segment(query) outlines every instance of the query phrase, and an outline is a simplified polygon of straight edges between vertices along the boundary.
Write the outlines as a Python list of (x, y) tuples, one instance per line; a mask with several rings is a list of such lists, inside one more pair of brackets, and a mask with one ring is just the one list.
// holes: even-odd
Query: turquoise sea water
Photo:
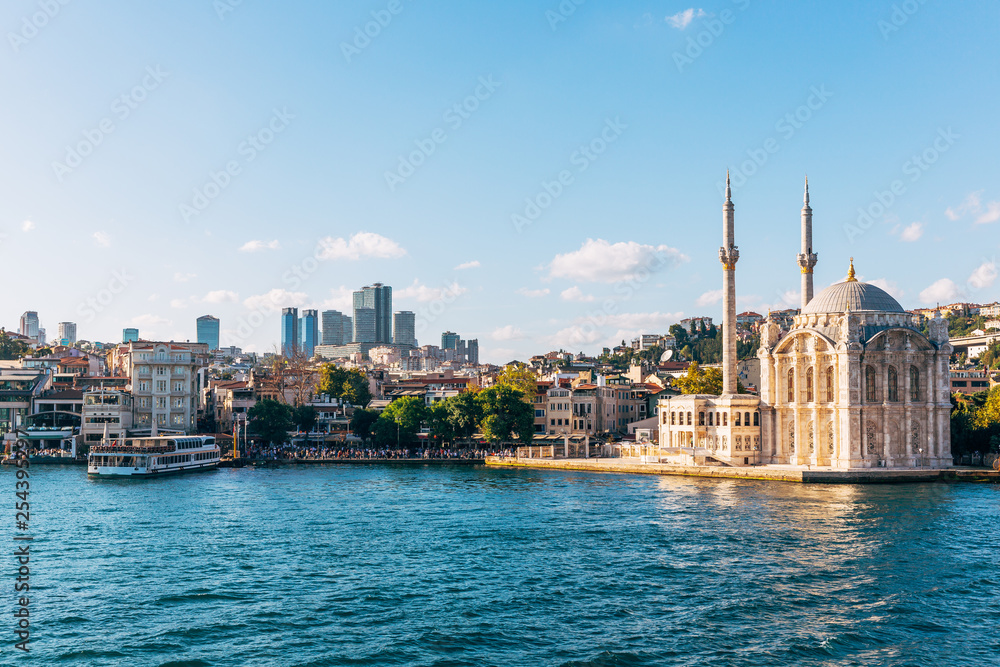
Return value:
[[(827, 486), (464, 467), (343, 466), (229, 470), (150, 480), (88, 480), (83, 468), (34, 467), (31, 479), (31, 654), (14, 651), (14, 556), (5, 556), (6, 598), (0, 604), (0, 664), (89, 665), (569, 665), (995, 665), (999, 662), (1000, 578), (1000, 487), (988, 485)], [(2, 522), (7, 554), (14, 554), (14, 475), (0, 472), (0, 492), (9, 496)]]

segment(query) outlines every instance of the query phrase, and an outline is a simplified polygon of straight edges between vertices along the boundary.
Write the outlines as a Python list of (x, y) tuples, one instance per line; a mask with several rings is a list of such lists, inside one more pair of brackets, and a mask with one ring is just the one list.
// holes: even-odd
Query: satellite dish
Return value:
[(668, 349), (661, 355), (660, 360), (662, 362), (666, 362), (670, 360), (674, 354), (674, 350)]

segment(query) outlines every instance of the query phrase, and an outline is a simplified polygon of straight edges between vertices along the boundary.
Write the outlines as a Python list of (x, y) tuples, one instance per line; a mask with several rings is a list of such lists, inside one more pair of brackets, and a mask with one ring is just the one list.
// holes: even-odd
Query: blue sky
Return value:
[(394, 308), (416, 311), (419, 342), (438, 344), (444, 329), (479, 339), (483, 359), (500, 362), (558, 348), (590, 352), (641, 332), (659, 333), (685, 315), (720, 315), (721, 184), (727, 167), (734, 171), (740, 310), (798, 305), (799, 273), (795, 261), (804, 174), (810, 175), (818, 288), (843, 278), (852, 255), (861, 276), (886, 288), (908, 308), (961, 299), (995, 301), (1000, 218), (998, 164), (1000, 89), (1000, 5), (994, 2), (712, 2), (422, 2), (418, 0), (268, 3), (261, 0), (104, 1), (10, 0), (0, 10), (0, 90), (0, 242), (7, 281), (0, 304), (0, 323), (13, 330), (22, 311), (35, 309), (52, 337), (60, 320), (77, 321), (81, 339), (115, 341), (125, 326), (138, 326), (144, 338), (195, 339), (195, 317), (208, 313), (222, 318), (222, 343), (267, 352), (278, 343), (281, 306), (348, 309), (350, 291), (375, 280), (394, 286)]

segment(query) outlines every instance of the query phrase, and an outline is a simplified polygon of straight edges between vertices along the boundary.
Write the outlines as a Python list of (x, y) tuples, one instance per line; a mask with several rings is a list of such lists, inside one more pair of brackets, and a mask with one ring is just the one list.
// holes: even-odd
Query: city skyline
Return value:
[[(929, 2), (899, 15), (892, 4), (848, 2), (835, 10), (744, 1), (664, 8), (644, 2), (576, 6), (572, 13), (518, 1), (468, 14), (450, 8), (409, 5), (362, 48), (353, 42), (379, 7), (260, 7), (245, 3), (220, 16), (210, 5), (139, 15), (118, 2), (84, 10), (69, 4), (46, 26), (1, 53), (5, 88), (24, 103), (1, 110), (8, 141), (0, 178), (0, 239), (14, 274), (33, 276), (32, 288), (2, 301), (0, 322), (11, 330), (26, 310), (36, 310), (51, 339), (58, 322), (72, 321), (86, 340), (116, 341), (124, 328), (138, 327), (146, 339), (196, 340), (195, 318), (208, 310), (221, 319), (220, 344), (266, 353), (278, 345), (282, 307), (351, 313), (355, 288), (379, 280), (395, 286), (393, 311), (414, 311), (416, 338), (430, 343), (448, 329), (481, 340), (483, 360), (499, 363), (547, 348), (590, 352), (642, 333), (660, 333), (685, 316), (721, 316), (721, 290), (714, 270), (720, 188), (728, 165), (742, 231), (739, 311), (794, 307), (800, 302), (797, 230), (803, 177), (809, 173), (813, 214), (816, 292), (843, 278), (853, 255), (860, 278), (881, 286), (909, 309), (954, 301), (995, 301), (1000, 200), (995, 159), (998, 45), (989, 33), (1000, 12), (994, 3), (974, 2), (961, 15)], [(0, 23), (15, 35), (38, 6), (18, 1), (0, 11)], [(415, 79), (406, 55), (419, 50), (437, 77)], [(101, 32), (120, 47), (114, 54), (95, 50), (87, 36)], [(42, 252), (63, 253), (60, 271), (38, 271)], [(137, 220), (160, 234), (153, 249), (134, 229)], [(172, 31), (183, 30), (197, 49), (180, 48)]]

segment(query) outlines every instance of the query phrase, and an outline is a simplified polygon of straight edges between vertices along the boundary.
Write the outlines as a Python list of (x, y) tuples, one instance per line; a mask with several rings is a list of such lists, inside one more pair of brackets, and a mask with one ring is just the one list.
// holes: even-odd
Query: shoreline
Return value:
[(768, 481), (814, 484), (888, 484), (942, 482), (977, 482), (1000, 483), (1000, 472), (985, 468), (906, 469), (856, 469), (842, 470), (823, 468), (810, 470), (783, 466), (730, 467), (720, 466), (682, 466), (658, 463), (643, 463), (637, 459), (526, 459), (487, 457), (486, 466), (576, 471), (619, 474), (632, 474)]

